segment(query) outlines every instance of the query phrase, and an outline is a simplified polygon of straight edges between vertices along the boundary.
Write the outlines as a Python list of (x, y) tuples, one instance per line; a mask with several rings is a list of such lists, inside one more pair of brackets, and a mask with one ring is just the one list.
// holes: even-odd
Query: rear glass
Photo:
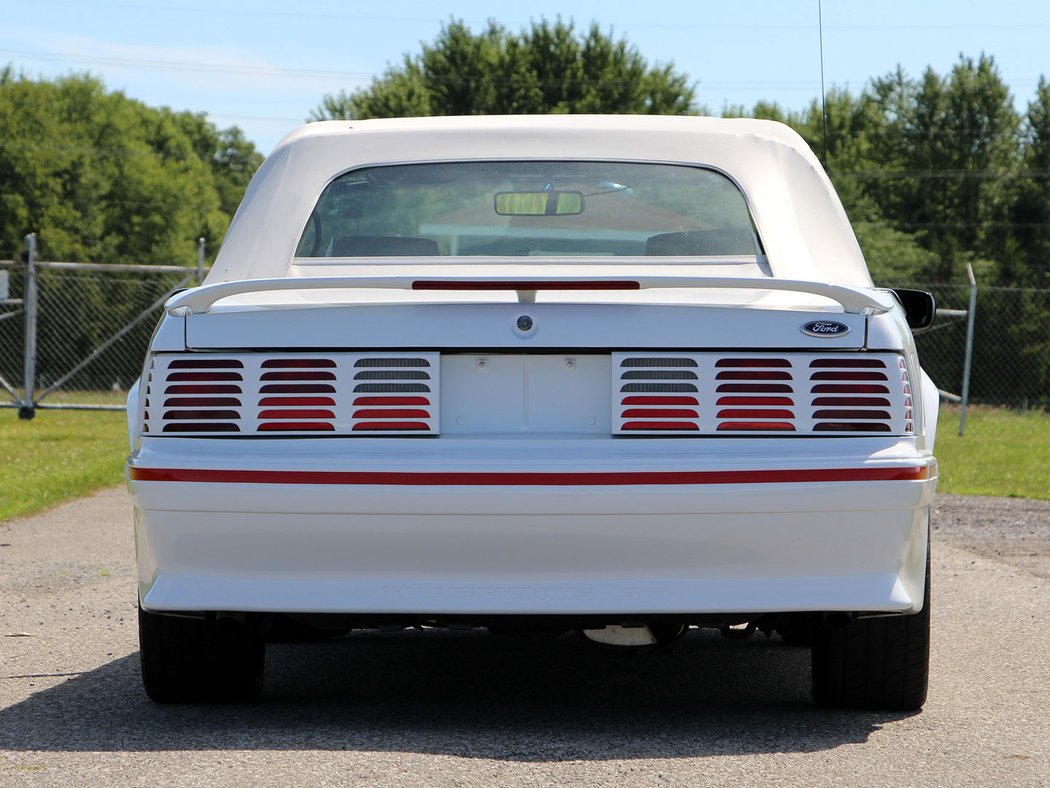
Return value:
[(734, 183), (718, 172), (697, 167), (642, 163), (505, 161), (420, 164), (376, 167), (350, 171), (336, 178), (322, 193), (297, 247), (297, 257), (448, 256), (757, 256), (761, 251), (744, 197)]

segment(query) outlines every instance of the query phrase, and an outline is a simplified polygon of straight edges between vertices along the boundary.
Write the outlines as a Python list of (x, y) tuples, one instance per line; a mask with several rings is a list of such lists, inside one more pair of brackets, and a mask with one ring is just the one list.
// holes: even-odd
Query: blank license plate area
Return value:
[(441, 433), (446, 434), (553, 433), (585, 434), (592, 433), (611, 434), (610, 355), (486, 355), (464, 354), (441, 356)]

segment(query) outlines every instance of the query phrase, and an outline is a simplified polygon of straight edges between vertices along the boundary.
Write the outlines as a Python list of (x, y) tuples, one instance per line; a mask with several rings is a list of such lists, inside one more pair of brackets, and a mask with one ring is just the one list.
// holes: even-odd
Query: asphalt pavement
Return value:
[(1050, 785), (1050, 502), (940, 496), (933, 520), (933, 648), (929, 702), (919, 714), (832, 712), (816, 709), (810, 701), (808, 652), (762, 636), (736, 643), (707, 632), (691, 633), (671, 652), (648, 655), (607, 654), (572, 636), (546, 640), (498, 638), (479, 632), (365, 633), (326, 643), (269, 646), (264, 700), (245, 706), (163, 707), (150, 703), (141, 690), (137, 651), (131, 509), (125, 490), (118, 487), (37, 516), (0, 523), (0, 785), (457, 785)]

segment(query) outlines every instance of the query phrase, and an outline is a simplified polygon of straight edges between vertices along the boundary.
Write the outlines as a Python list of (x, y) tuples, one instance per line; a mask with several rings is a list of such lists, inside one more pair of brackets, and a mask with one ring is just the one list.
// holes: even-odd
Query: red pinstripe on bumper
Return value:
[(900, 467), (711, 471), (584, 472), (388, 472), (200, 469), (130, 467), (129, 477), (132, 481), (151, 482), (243, 483), (260, 484), (448, 486), (588, 486), (753, 484), (879, 481), (914, 481), (930, 479), (937, 474), (934, 465)]

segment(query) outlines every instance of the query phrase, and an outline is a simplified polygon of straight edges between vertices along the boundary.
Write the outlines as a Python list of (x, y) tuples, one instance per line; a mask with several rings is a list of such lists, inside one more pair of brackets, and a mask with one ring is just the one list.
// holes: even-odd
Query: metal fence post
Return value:
[(203, 283), (203, 273), (206, 249), (206, 238), (200, 237), (198, 243), (197, 277), (198, 286)]
[(967, 263), (967, 272), (970, 284), (970, 293), (967, 324), (967, 331), (965, 357), (962, 387), (959, 430), (960, 437), (964, 435), (966, 415), (968, 402), (971, 371), (977, 291), (977, 286), (971, 264)]
[(36, 233), (25, 236), (27, 248), (27, 267), (24, 299), (25, 319), (23, 391), (19, 408), (19, 418), (23, 420), (31, 420), (35, 415), (34, 389), (35, 381), (38, 299), (36, 260)]

